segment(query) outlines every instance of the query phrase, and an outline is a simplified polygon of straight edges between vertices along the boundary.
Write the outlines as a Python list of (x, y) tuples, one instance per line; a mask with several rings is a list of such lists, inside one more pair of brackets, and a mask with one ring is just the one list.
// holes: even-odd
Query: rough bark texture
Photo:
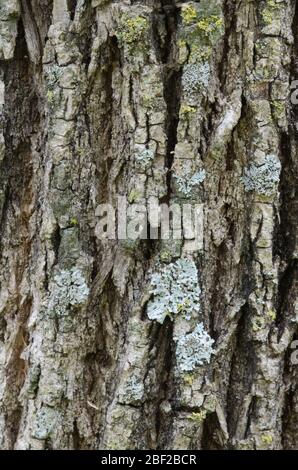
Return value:
[[(298, 77), (298, 2), (294, 0), (206, 0), (187, 2), (172, 0), (20, 0), (0, 0), (0, 48), (1, 70), (0, 207), (1, 217), (0, 270), (0, 449), (295, 449), (298, 444), (298, 407), (297, 366), (290, 363), (291, 343), (297, 336), (297, 253), (295, 236), (297, 227), (297, 133), (298, 107), (290, 103), (290, 82)], [(126, 196), (131, 203), (189, 201), (204, 204), (204, 246), (191, 252), (188, 241), (101, 241), (96, 235), (97, 205), (108, 202), (116, 205), (118, 195)], [(148, 318), (150, 276), (162, 266), (174, 266), (179, 257), (196, 264), (200, 307), (187, 321), (182, 314), (159, 323)], [(214, 342), (211, 360), (186, 372), (179, 367), (178, 343), (201, 322)], [(197, 172), (205, 176), (195, 190), (189, 182)]]

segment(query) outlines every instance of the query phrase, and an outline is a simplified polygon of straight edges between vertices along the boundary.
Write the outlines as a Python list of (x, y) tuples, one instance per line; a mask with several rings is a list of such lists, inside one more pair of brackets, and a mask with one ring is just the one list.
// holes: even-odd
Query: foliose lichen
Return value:
[(209, 363), (211, 356), (214, 352), (212, 346), (214, 341), (205, 330), (203, 324), (201, 323), (196, 326), (193, 332), (187, 334), (174, 339), (177, 341), (176, 354), (177, 365), (181, 372), (188, 372), (192, 371), (205, 363)]
[(32, 432), (32, 437), (39, 440), (44, 440), (48, 438), (51, 434), (54, 428), (55, 428), (55, 424), (57, 419), (57, 411), (53, 408), (47, 406), (43, 406), (37, 413)]
[(146, 170), (151, 164), (154, 158), (155, 154), (153, 150), (148, 148), (147, 148), (142, 149), (138, 150), (140, 151), (136, 151), (134, 155), (135, 161), (138, 167), (144, 170)]
[(173, 316), (180, 314), (184, 315), (186, 319), (190, 319), (193, 312), (200, 312), (200, 297), (201, 291), (199, 285), (197, 269), (193, 261), (186, 259), (180, 259), (177, 261), (161, 267), (158, 272), (154, 273), (151, 278), (150, 289), (150, 293), (152, 297), (147, 306), (147, 315), (150, 320), (154, 320), (162, 324), (167, 316), (173, 319)]
[(263, 164), (257, 165), (254, 164), (249, 167), (245, 169), (244, 175), (241, 179), (244, 185), (245, 191), (254, 191), (260, 194), (268, 196), (272, 195), (275, 191), (279, 182), (280, 175), (281, 169), (281, 163), (275, 155), (267, 155)]
[(175, 176), (174, 178), (177, 189), (184, 197), (188, 198), (192, 196), (194, 190), (196, 190), (205, 179), (206, 175), (206, 174), (205, 170), (200, 170), (194, 174), (190, 179), (186, 179), (176, 175)]
[(89, 288), (86, 283), (86, 281), (80, 270), (76, 268), (72, 268), (69, 270), (62, 270), (54, 276), (52, 292), (49, 303), (49, 311), (61, 316), (66, 314), (70, 307), (78, 307), (85, 303), (89, 294)]
[(182, 85), (184, 93), (188, 97), (193, 97), (194, 94), (199, 91), (201, 87), (207, 87), (208, 85), (210, 74), (210, 67), (208, 62), (204, 62), (202, 63), (190, 63), (185, 65), (183, 70), (182, 81)]
[(124, 403), (138, 405), (142, 403), (144, 395), (144, 385), (140, 377), (134, 375), (132, 376), (131, 376), (126, 384), (120, 399), (122, 403)]

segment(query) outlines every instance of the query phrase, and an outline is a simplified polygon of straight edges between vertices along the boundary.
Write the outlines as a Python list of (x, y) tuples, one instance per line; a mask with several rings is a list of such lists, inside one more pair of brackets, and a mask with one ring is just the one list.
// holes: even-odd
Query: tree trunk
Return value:
[[(290, 99), (292, 81), (298, 78), (298, 0), (205, 0), (188, 2), (172, 0), (0, 0), (0, 104), (1, 108), (0, 179), (1, 239), (0, 248), (0, 449), (295, 449), (298, 443), (298, 407), (297, 366), (293, 360), (293, 342), (297, 336), (297, 254), (295, 240), (297, 225), (297, 138), (298, 107)], [(157, 236), (146, 239), (100, 237), (103, 203), (116, 208), (120, 196), (127, 198), (128, 216), (136, 202), (148, 208), (149, 202), (201, 205), (203, 209), (203, 239), (196, 244), (188, 238), (164, 240)], [(123, 208), (116, 213), (117, 222), (124, 219)]]

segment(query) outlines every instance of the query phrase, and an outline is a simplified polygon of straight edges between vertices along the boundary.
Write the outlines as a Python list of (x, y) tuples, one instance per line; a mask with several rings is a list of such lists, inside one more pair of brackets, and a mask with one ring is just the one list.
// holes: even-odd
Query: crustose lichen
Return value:
[(200, 8), (192, 4), (183, 5), (181, 11), (181, 15), (184, 28), (182, 29), (187, 33), (188, 38), (199, 39), (201, 43), (205, 43), (214, 44), (220, 37), (223, 31), (223, 20), (220, 7), (216, 5), (214, 9), (210, 4), (210, 0), (201, 0)]
[(187, 259), (179, 259), (178, 261), (161, 267), (158, 272), (154, 273), (151, 279), (150, 290), (152, 297), (147, 306), (147, 314), (150, 320), (155, 320), (160, 323), (164, 322), (166, 316), (174, 316), (178, 314), (184, 314), (186, 319), (190, 319), (192, 313), (200, 311), (200, 295), (201, 291), (198, 282), (198, 273), (194, 262)]
[(181, 14), (182, 18), (185, 24), (188, 25), (193, 23), (197, 18), (197, 12), (193, 5), (185, 5), (182, 7)]
[(212, 35), (216, 34), (217, 32), (221, 30), (223, 23), (223, 19), (215, 15), (210, 15), (212, 16), (202, 18), (198, 21), (197, 26), (200, 32), (201, 32), (207, 36), (208, 38), (212, 38)]
[(129, 17), (128, 15), (124, 15), (121, 20), (117, 34), (118, 38), (124, 43), (128, 45), (132, 49), (134, 45), (139, 44), (144, 40), (149, 28), (148, 20), (144, 16)]

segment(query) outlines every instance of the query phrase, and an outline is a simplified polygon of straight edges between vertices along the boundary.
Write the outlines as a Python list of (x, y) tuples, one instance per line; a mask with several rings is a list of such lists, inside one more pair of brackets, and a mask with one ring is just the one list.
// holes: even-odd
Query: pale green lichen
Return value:
[(197, 269), (193, 261), (186, 259), (180, 259), (174, 263), (160, 267), (158, 271), (152, 275), (150, 283), (150, 288), (149, 292), (152, 297), (147, 306), (147, 315), (150, 320), (154, 320), (162, 324), (167, 316), (173, 319), (174, 316), (179, 314), (184, 315), (186, 319), (190, 319), (193, 313), (200, 311), (200, 297), (201, 291), (199, 285)]
[(128, 380), (119, 399), (120, 399), (121, 403), (124, 403), (136, 406), (141, 404), (143, 402), (144, 392), (144, 385), (140, 377), (133, 375), (128, 379)]
[(85, 303), (89, 294), (89, 289), (82, 273), (78, 268), (72, 268), (69, 270), (61, 270), (54, 276), (51, 288), (51, 295), (49, 301), (48, 310), (56, 315), (61, 316), (67, 314), (70, 309), (74, 307), (79, 307)]
[(265, 328), (269, 325), (276, 320), (276, 312), (273, 310), (269, 310), (263, 315), (265, 316), (257, 315), (252, 319), (252, 328), (253, 332), (257, 333)]
[(210, 67), (207, 61), (204, 63), (190, 63), (185, 65), (183, 69), (182, 82), (183, 91), (186, 97), (191, 98), (203, 87), (204, 89), (208, 86), (210, 74)]
[(36, 416), (34, 424), (31, 435), (36, 439), (40, 440), (44, 440), (48, 438), (51, 434), (55, 427), (56, 422), (57, 418), (57, 412), (55, 409), (48, 406), (43, 406), (36, 414)]
[(245, 191), (255, 191), (256, 193), (268, 196), (272, 195), (276, 190), (279, 181), (281, 169), (281, 165), (279, 159), (274, 155), (269, 155), (265, 157), (264, 163), (258, 165), (254, 164), (249, 167), (245, 169), (244, 176), (240, 179), (244, 185)]
[(198, 5), (191, 3), (183, 6), (181, 11), (182, 25), (179, 41), (179, 60), (181, 64), (185, 64), (183, 71), (182, 82), (184, 94), (186, 99), (193, 99), (196, 95), (207, 87), (209, 83), (210, 73), (210, 67), (209, 60), (213, 50), (213, 46), (219, 39), (223, 32), (223, 25), (222, 12), (219, 4), (205, 0)]
[(189, 178), (183, 178), (177, 175), (174, 176), (174, 180), (176, 188), (178, 192), (182, 197), (189, 198), (193, 196), (195, 191), (197, 190), (204, 181), (206, 176), (206, 174), (205, 170), (199, 170)]
[(239, 441), (238, 442), (238, 449), (241, 450), (254, 450), (255, 448), (254, 440), (250, 439), (245, 440)]
[(201, 323), (196, 326), (193, 332), (174, 338), (177, 343), (176, 350), (176, 355), (177, 365), (180, 371), (185, 372), (192, 371), (205, 363), (209, 363), (212, 355), (214, 351), (212, 346), (214, 341), (207, 332), (206, 332), (202, 323)]
[(154, 158), (155, 154), (153, 150), (149, 148), (139, 148), (141, 149), (135, 151), (134, 156), (134, 157), (136, 164), (140, 169), (145, 170), (149, 168)]

